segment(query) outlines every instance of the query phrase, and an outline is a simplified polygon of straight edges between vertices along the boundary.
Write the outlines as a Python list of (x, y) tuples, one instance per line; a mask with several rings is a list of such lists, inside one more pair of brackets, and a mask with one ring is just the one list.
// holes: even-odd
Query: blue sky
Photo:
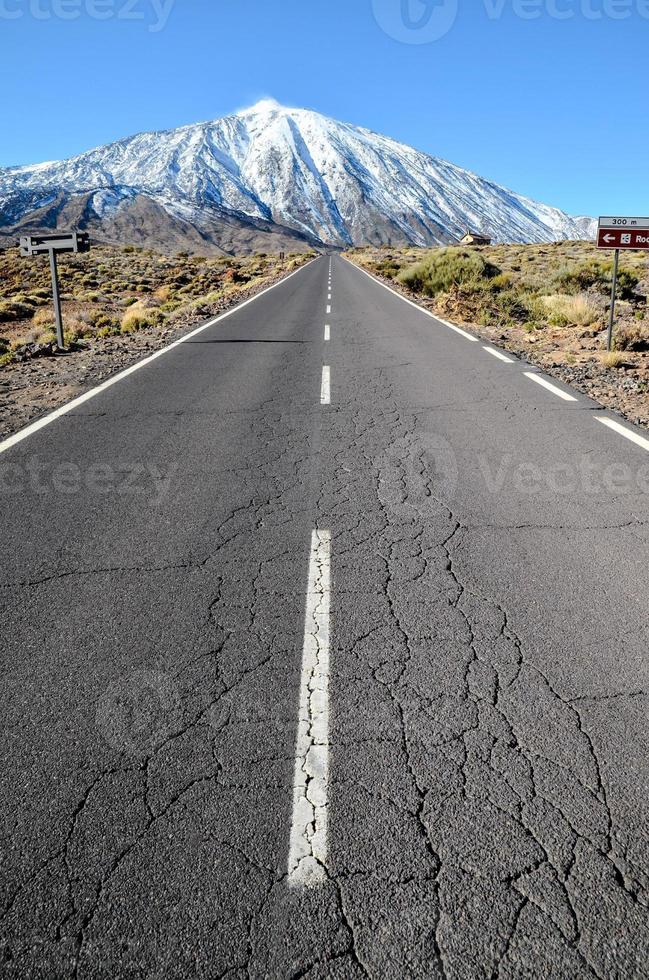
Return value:
[[(284, 104), (308, 107), (340, 119), (364, 125), (480, 173), (525, 194), (575, 213), (648, 213), (649, 105), (646, 71), (649, 36), (649, 0), (306, 0), (0, 0), (0, 80), (3, 94), (0, 131), (0, 166), (58, 159), (142, 130), (163, 129), (220, 116), (270, 95)], [(45, 82), (50, 66), (56, 66), (56, 80)]]

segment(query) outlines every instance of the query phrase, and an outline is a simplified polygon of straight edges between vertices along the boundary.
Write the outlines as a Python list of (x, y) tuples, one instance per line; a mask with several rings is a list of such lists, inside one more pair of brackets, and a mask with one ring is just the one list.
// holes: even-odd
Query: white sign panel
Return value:
[(649, 217), (600, 217), (599, 222), (599, 229), (605, 229), (628, 228), (645, 229), (649, 229)]

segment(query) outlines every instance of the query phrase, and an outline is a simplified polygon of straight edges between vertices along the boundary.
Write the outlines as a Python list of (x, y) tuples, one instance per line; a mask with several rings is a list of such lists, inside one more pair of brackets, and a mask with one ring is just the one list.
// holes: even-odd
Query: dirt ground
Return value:
[(48, 264), (19, 259), (14, 249), (0, 253), (0, 440), (140, 359), (169, 344), (200, 323), (219, 314), (274, 283), (310, 259), (312, 255), (291, 255), (282, 263), (276, 256), (207, 260), (180, 256), (173, 258), (139, 250), (101, 247), (86, 255), (65, 257), (60, 266), (67, 350), (59, 351), (54, 338)]

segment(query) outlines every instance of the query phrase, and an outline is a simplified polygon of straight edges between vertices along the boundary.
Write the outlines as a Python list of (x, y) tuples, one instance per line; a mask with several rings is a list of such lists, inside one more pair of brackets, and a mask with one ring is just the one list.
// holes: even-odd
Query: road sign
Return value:
[(603, 229), (599, 230), (598, 235), (597, 248), (604, 249), (643, 250), (649, 250), (649, 230), (617, 229)]
[(631, 217), (609, 216), (605, 216), (599, 218), (599, 223), (600, 227), (613, 228), (621, 227), (630, 228), (640, 228), (649, 229), (649, 217)]
[(612, 351), (615, 316), (615, 309), (620, 250), (649, 250), (649, 218), (644, 217), (603, 216), (599, 220), (597, 244), (598, 249), (615, 249), (613, 271), (611, 301), (609, 315), (607, 346), (608, 350)]
[(597, 247), (602, 249), (649, 250), (649, 218), (627, 217), (602, 217), (599, 221)]
[(28, 236), (22, 236), (19, 243), (21, 256), (26, 257), (41, 254), (47, 254), (53, 251), (57, 253), (76, 253), (89, 251), (90, 243), (88, 234), (75, 232), (69, 233), (62, 232), (54, 235)]
[(58, 347), (64, 349), (64, 336), (59, 291), (57, 264), (57, 255), (64, 253), (77, 253), (89, 251), (90, 247), (89, 235), (85, 233), (71, 232), (60, 232), (53, 235), (33, 235), (21, 236), (19, 243), (21, 257), (29, 257), (44, 254), (49, 255), (51, 273), (57, 340)]

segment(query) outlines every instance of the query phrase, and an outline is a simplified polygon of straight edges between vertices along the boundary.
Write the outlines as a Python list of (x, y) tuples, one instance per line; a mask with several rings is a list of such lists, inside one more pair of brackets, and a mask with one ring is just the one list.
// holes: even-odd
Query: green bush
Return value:
[(116, 319), (104, 313), (93, 313), (91, 315), (91, 322), (94, 329), (101, 335), (101, 331), (106, 329), (112, 332), (113, 331), (118, 329), (118, 323)]
[(510, 289), (512, 285), (512, 276), (507, 273), (499, 273), (491, 278), (489, 281), (489, 287), (492, 291), (497, 292)]
[(507, 321), (524, 322), (528, 321), (533, 313), (533, 308), (523, 294), (510, 290), (497, 293), (495, 300), (495, 304), (497, 309)]
[[(574, 295), (594, 287), (605, 296), (610, 292), (612, 284), (613, 264), (596, 261), (590, 261), (573, 268), (567, 268), (561, 271), (555, 280), (558, 291)], [(618, 294), (621, 299), (630, 299), (640, 279), (630, 269), (620, 268), (618, 275)]]
[(401, 267), (400, 264), (393, 259), (385, 259), (375, 264), (374, 268), (376, 272), (390, 279), (395, 278), (399, 272)]
[(434, 297), (457, 286), (471, 286), (479, 288), (489, 280), (499, 275), (501, 270), (484, 259), (479, 253), (452, 248), (433, 251), (419, 262), (399, 272), (398, 280), (414, 292), (422, 293), (427, 296)]
[[(627, 269), (620, 269), (618, 276), (618, 295), (623, 299), (629, 299), (633, 298), (635, 289), (641, 279), (634, 273)], [(611, 278), (612, 276), (612, 266), (611, 268)]]

